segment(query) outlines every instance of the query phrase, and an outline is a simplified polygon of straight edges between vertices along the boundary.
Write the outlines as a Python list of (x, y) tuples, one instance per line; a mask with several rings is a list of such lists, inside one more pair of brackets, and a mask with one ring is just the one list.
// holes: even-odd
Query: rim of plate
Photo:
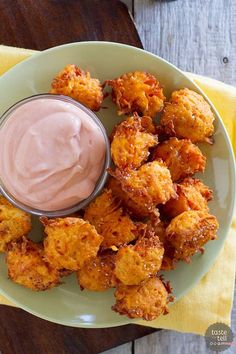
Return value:
[[(223, 246), (231, 225), (236, 204), (236, 169), (233, 149), (226, 129), (218, 112), (211, 101), (204, 92), (193, 80), (177, 67), (175, 65), (160, 57), (143, 49), (125, 44), (106, 41), (83, 41), (81, 42), (74, 42), (52, 47), (34, 54), (30, 57), (20, 62), (0, 76), (0, 80), (6, 76), (10, 72), (14, 72), (22, 64), (32, 61), (36, 57), (43, 56), (45, 52), (47, 53), (60, 51), (62, 49), (70, 47), (89, 46), (105, 46), (125, 48), (137, 53), (145, 53), (145, 55), (155, 58), (169, 66), (180, 74), (194, 86), (206, 100), (210, 105), (220, 125), (224, 135), (229, 155), (229, 160), (231, 160), (231, 178), (233, 182), (231, 186), (232, 190), (232, 198), (229, 213), (229, 222), (225, 233), (225, 237), (223, 238), (219, 247), (219, 252), (207, 263), (202, 272), (199, 272), (194, 281), (181, 292), (177, 298), (176, 296), (175, 302), (179, 300), (183, 296), (199, 282), (204, 275), (208, 272), (218, 255)], [(11, 297), (0, 287), (0, 294), (7, 298), (19, 307), (32, 314), (42, 319), (63, 325), (81, 328), (101, 328), (116, 327), (128, 324), (143, 324), (143, 320), (139, 319), (122, 319), (122, 317), (118, 323), (111, 322), (97, 323), (72, 323), (66, 320), (64, 321), (57, 320), (32, 310), (25, 305)], [(151, 325), (153, 321), (149, 321), (146, 325)]]

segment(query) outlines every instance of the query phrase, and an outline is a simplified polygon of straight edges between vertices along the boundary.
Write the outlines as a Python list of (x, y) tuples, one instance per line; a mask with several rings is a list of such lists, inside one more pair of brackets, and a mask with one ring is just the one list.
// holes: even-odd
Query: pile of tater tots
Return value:
[[(124, 119), (114, 127), (111, 137), (111, 154), (114, 166), (109, 169), (110, 176), (102, 193), (87, 206), (85, 210), (75, 215), (62, 218), (40, 218), (44, 228), (44, 237), (42, 243), (36, 243), (29, 239), (28, 235), (31, 229), (31, 219), (29, 215), (10, 204), (4, 197), (0, 196), (0, 250), (6, 253), (6, 261), (9, 277), (12, 281), (36, 291), (45, 290), (60, 285), (65, 277), (75, 272), (81, 289), (92, 291), (105, 291), (114, 287), (115, 302), (112, 309), (118, 313), (133, 318), (142, 318), (146, 320), (153, 320), (162, 314), (168, 313), (168, 303), (173, 301), (171, 285), (161, 276), (161, 271), (172, 271), (178, 262), (191, 262), (191, 257), (198, 252), (204, 253), (204, 246), (207, 242), (216, 238), (218, 223), (216, 217), (210, 214), (208, 203), (213, 197), (211, 189), (193, 175), (205, 170), (206, 158), (196, 144), (201, 143), (213, 144), (214, 116), (209, 105), (201, 95), (187, 88), (174, 91), (169, 99), (165, 98), (162, 87), (157, 78), (150, 73), (138, 71), (127, 73), (115, 79), (102, 83), (75, 65), (67, 65), (52, 81), (51, 93), (67, 95), (80, 102), (95, 112), (99, 110), (105, 97), (104, 90), (108, 90), (111, 98), (118, 110), (118, 115), (124, 115)], [(157, 114), (160, 118), (157, 124)]]

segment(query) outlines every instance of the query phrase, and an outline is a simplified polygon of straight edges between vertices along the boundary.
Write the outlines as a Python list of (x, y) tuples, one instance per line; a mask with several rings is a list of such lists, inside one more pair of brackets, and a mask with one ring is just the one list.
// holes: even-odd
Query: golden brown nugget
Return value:
[(7, 265), (9, 278), (13, 281), (19, 284), (36, 291), (45, 290), (52, 288), (56, 286), (60, 283), (60, 273), (44, 259), (44, 251), (42, 245), (34, 243), (24, 237), (22, 239), (17, 241), (18, 242), (13, 242), (9, 245), (9, 249), (6, 254), (6, 263)]
[(171, 219), (184, 212), (190, 210), (201, 210), (207, 212), (209, 211), (208, 203), (212, 198), (212, 191), (198, 179), (190, 178), (185, 178), (183, 181), (176, 185), (177, 198), (171, 199), (164, 205), (163, 204), (162, 210), (167, 218)]
[(143, 129), (148, 133), (152, 134), (157, 135), (157, 126), (154, 122), (154, 121), (151, 117), (147, 116), (142, 116), (141, 119), (141, 124)]
[(171, 175), (173, 181), (177, 181), (194, 174), (198, 172), (202, 172), (205, 170), (206, 160), (200, 149), (189, 140), (185, 139), (180, 140), (176, 138), (170, 138), (157, 146), (154, 151), (153, 155), (153, 159), (162, 159), (170, 171)]
[(120, 169), (135, 169), (140, 167), (142, 163), (146, 161), (149, 155), (149, 149), (157, 144), (157, 137), (144, 131), (141, 120), (137, 115), (133, 115), (135, 116), (130, 117), (116, 126), (111, 145), (111, 155), (115, 165)]
[(105, 189), (102, 194), (95, 199), (85, 210), (84, 218), (89, 221), (104, 238), (101, 245), (102, 249), (109, 248), (112, 246), (120, 247), (121, 245), (126, 244), (134, 240), (138, 237), (138, 227), (131, 219), (127, 213), (126, 215), (120, 205), (119, 201), (113, 195), (111, 190)]
[(139, 285), (127, 286), (122, 284), (118, 286), (115, 292), (116, 303), (112, 308), (113, 310), (121, 315), (125, 315), (130, 318), (141, 318), (148, 321), (154, 320), (162, 314), (168, 314), (168, 303), (171, 299), (169, 297), (169, 291), (163, 283), (160, 278), (156, 277), (152, 277), (147, 280)]
[(23, 211), (15, 207), (11, 204), (2, 196), (0, 196), (0, 252), (5, 252), (8, 242), (14, 241), (29, 233), (31, 229), (31, 219), (30, 215)]
[(52, 87), (50, 93), (55, 94), (59, 94), (71, 97), (89, 108), (94, 111), (98, 111), (100, 109), (103, 99), (103, 94), (102, 87), (98, 79), (92, 78), (89, 72), (81, 69), (75, 65), (69, 64), (61, 71), (57, 75), (53, 80), (51, 86)]
[(144, 205), (142, 201), (139, 201), (131, 199), (129, 195), (123, 190), (122, 191), (121, 182), (114, 177), (110, 177), (108, 183), (107, 187), (112, 190), (113, 195), (117, 197), (120, 200), (123, 207), (131, 216), (137, 219), (142, 219), (150, 215), (150, 213), (156, 213), (154, 214), (159, 215), (159, 213), (157, 209), (152, 210), (150, 211), (149, 208)]
[(163, 109), (165, 97), (161, 86), (157, 79), (154, 76), (146, 72), (137, 71), (133, 72), (127, 73), (114, 80), (108, 80), (107, 82), (112, 88), (112, 98), (114, 102), (118, 106), (118, 115), (125, 114), (130, 114), (136, 112), (141, 115), (146, 115), (154, 118), (158, 112)]
[(208, 241), (216, 239), (216, 233), (219, 227), (216, 217), (204, 211), (190, 210), (192, 211), (186, 211), (172, 219), (172, 220), (166, 230), (167, 238), (175, 249), (175, 259), (180, 260), (190, 261), (190, 257), (199, 251), (203, 251), (203, 247)]
[(160, 270), (164, 270), (166, 271), (173, 270), (175, 267), (176, 260), (174, 258), (174, 254), (175, 250), (174, 248), (169, 241), (166, 236), (166, 229), (168, 225), (166, 222), (160, 221), (160, 219), (155, 220), (151, 217), (148, 221), (147, 223), (147, 227), (152, 231), (159, 237), (161, 243), (162, 243), (164, 250), (164, 252), (161, 265)]
[(65, 269), (73, 271), (77, 271), (83, 267), (86, 261), (96, 256), (101, 244), (103, 240), (103, 237), (97, 233), (95, 227), (88, 222), (83, 220), (83, 219), (71, 217), (64, 218), (48, 219), (42, 216), (41, 221), (45, 227), (45, 231), (46, 237), (44, 241), (45, 255), (48, 262), (57, 269)]
[(161, 124), (169, 136), (175, 136), (179, 138), (185, 138), (189, 139), (193, 142), (212, 142), (211, 137), (214, 132), (214, 128), (213, 123), (215, 118), (210, 106), (206, 100), (202, 96), (195, 92), (186, 88), (172, 92), (170, 101), (166, 103), (161, 116)]
[(126, 171), (121, 171), (117, 169), (114, 171), (110, 171), (111, 175), (120, 181), (122, 189), (126, 192), (130, 199), (135, 203), (139, 205), (143, 204), (144, 207), (150, 212), (155, 208), (157, 204), (165, 204), (171, 197), (175, 197), (175, 191), (174, 186), (172, 182), (170, 173), (168, 169), (164, 163), (160, 160), (147, 163), (141, 166), (138, 170)]
[(104, 291), (115, 286), (117, 282), (114, 272), (115, 266), (115, 254), (103, 254), (105, 255), (100, 255), (89, 261), (85, 263), (82, 269), (77, 272), (77, 276), (79, 284), (82, 289), (86, 289), (92, 291)]
[(137, 243), (133, 246), (131, 245), (120, 248), (117, 253), (116, 258), (115, 275), (123, 284), (128, 285), (137, 285), (151, 276), (156, 274), (160, 269), (162, 262), (164, 251), (163, 246), (158, 237), (155, 233), (149, 232), (149, 233), (137, 241)]

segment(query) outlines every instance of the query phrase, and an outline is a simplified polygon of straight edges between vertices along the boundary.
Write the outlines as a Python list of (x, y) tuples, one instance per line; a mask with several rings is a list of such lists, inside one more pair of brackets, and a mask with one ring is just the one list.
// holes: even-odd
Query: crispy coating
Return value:
[(6, 263), (7, 265), (9, 278), (13, 281), (19, 284), (36, 291), (45, 290), (52, 288), (58, 285), (60, 281), (60, 273), (44, 259), (44, 253), (42, 245), (36, 244), (29, 240), (24, 237), (16, 242), (12, 242), (9, 246), (6, 256)]
[(165, 97), (162, 89), (159, 82), (154, 76), (146, 72), (137, 71), (133, 72), (127, 73), (116, 79), (107, 81), (108, 85), (112, 86), (112, 98), (118, 107), (118, 115), (126, 114), (130, 114), (137, 111), (141, 115), (146, 115), (154, 118), (158, 112), (163, 109)]
[(190, 210), (192, 211), (186, 211), (172, 219), (172, 220), (166, 230), (167, 238), (175, 249), (175, 258), (178, 260), (184, 260), (188, 262), (190, 260), (190, 256), (194, 255), (198, 251), (203, 251), (203, 247), (207, 242), (216, 238), (216, 233), (218, 229), (219, 225), (215, 216), (211, 215), (204, 211)]
[(116, 166), (120, 169), (127, 169), (125, 168), (135, 169), (140, 167), (142, 163), (146, 161), (149, 155), (149, 149), (157, 144), (157, 137), (144, 131), (141, 120), (135, 113), (135, 115), (122, 122), (116, 127), (115, 131), (111, 145), (111, 155), (114, 162)]
[(152, 118), (148, 116), (142, 116), (141, 119), (141, 124), (144, 130), (149, 133), (152, 134), (157, 134), (157, 126), (154, 122)]
[(156, 274), (159, 270), (161, 266), (164, 252), (164, 248), (157, 235), (152, 232), (147, 232), (149, 233), (137, 241), (137, 243), (133, 246), (131, 245), (120, 248), (117, 253), (116, 258), (115, 275), (123, 284), (128, 285), (137, 285), (151, 276)]
[(102, 87), (98, 79), (92, 78), (91, 77), (90, 73), (81, 69), (75, 65), (69, 64), (61, 71), (57, 75), (53, 80), (51, 86), (52, 87), (50, 93), (55, 94), (61, 94), (72, 98), (78, 101), (86, 106), (92, 110), (97, 111), (100, 109), (103, 99), (103, 94)]
[(164, 252), (162, 262), (160, 269), (161, 270), (167, 271), (171, 270), (175, 268), (175, 263), (174, 254), (175, 250), (174, 248), (169, 241), (166, 236), (166, 233), (167, 223), (159, 220), (153, 220), (153, 218), (150, 218), (147, 224), (149, 229), (153, 231), (159, 238), (164, 248)]
[(65, 269), (73, 271), (76, 271), (82, 268), (86, 261), (96, 256), (102, 241), (103, 241), (103, 237), (97, 233), (95, 227), (82, 219), (73, 217), (50, 219), (43, 217), (40, 219), (45, 227), (45, 232), (47, 236), (44, 241), (45, 254), (47, 261), (57, 269)]
[(192, 175), (197, 172), (202, 172), (205, 170), (206, 160), (200, 149), (189, 140), (185, 139), (180, 140), (176, 138), (170, 138), (157, 146), (153, 154), (153, 159), (162, 159), (165, 163), (170, 171), (171, 175), (173, 181), (177, 181), (184, 178)]
[[(108, 188), (112, 190), (113, 195), (115, 196), (121, 201), (122, 205), (129, 214), (133, 217), (137, 219), (142, 219), (150, 215), (150, 210), (145, 206), (141, 200), (135, 200), (131, 199), (129, 195), (123, 190), (122, 191), (121, 182), (115, 178), (111, 177), (110, 178), (108, 182)], [(156, 210), (152, 210), (151, 212), (158, 214), (159, 214), (157, 208)]]
[(168, 291), (163, 283), (160, 278), (156, 277), (152, 277), (147, 280), (139, 285), (127, 286), (122, 284), (117, 287), (115, 294), (116, 302), (112, 309), (117, 312), (121, 315), (125, 315), (131, 318), (141, 318), (149, 321), (155, 319), (162, 314), (166, 314), (169, 312), (167, 305), (169, 301), (169, 296)]
[(168, 169), (164, 163), (160, 160), (147, 163), (141, 166), (139, 170), (127, 171), (121, 171), (117, 169), (114, 171), (110, 171), (110, 174), (119, 180), (121, 184), (122, 189), (127, 193), (130, 199), (139, 205), (143, 204), (144, 207), (151, 212), (155, 208), (157, 204), (166, 203), (171, 197), (175, 197), (175, 191), (174, 186), (172, 182), (170, 173)]
[(176, 185), (177, 198), (171, 199), (162, 207), (162, 211), (164, 212), (166, 217), (171, 219), (184, 212), (190, 210), (201, 210), (206, 212), (210, 211), (207, 202), (212, 199), (212, 191), (198, 179), (189, 178), (185, 178), (183, 181)]
[(195, 92), (186, 88), (184, 88), (173, 92), (170, 101), (166, 103), (161, 117), (161, 123), (168, 135), (183, 138), (187, 138), (194, 142), (211, 142), (210, 138), (214, 132), (214, 128), (213, 123), (215, 118), (209, 104), (205, 100), (202, 96)]
[(112, 246), (116, 246), (118, 247), (124, 244), (126, 244), (136, 239), (138, 235), (137, 233), (138, 229), (136, 224), (130, 219), (129, 215), (125, 214), (123, 210), (120, 206), (119, 201), (113, 195), (111, 190), (105, 189), (102, 194), (95, 199), (85, 210), (84, 218), (89, 221), (104, 238), (102, 244), (101, 243), (102, 248), (109, 248)]
[(0, 252), (4, 252), (6, 249), (8, 243), (12, 241), (16, 240), (29, 233), (31, 229), (31, 219), (30, 215), (15, 207), (11, 204), (2, 196), (0, 196)]
[(92, 291), (104, 291), (115, 286), (117, 282), (114, 272), (115, 266), (115, 254), (103, 254), (105, 255), (100, 255), (89, 261), (84, 265), (82, 269), (77, 272), (78, 281), (82, 289), (86, 289)]

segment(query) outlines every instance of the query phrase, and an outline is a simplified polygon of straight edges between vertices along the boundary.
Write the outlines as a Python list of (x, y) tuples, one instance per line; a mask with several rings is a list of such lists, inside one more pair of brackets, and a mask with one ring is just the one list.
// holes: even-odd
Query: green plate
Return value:
[[(172, 91), (180, 88), (187, 87), (201, 93), (200, 88), (174, 66), (157, 56), (136, 48), (120, 44), (105, 42), (83, 42), (64, 45), (44, 51), (19, 64), (0, 77), (0, 115), (17, 101), (28, 96), (40, 93), (48, 92), (52, 78), (67, 64), (74, 63), (88, 70), (102, 81), (114, 78), (128, 71), (142, 70), (150, 72), (156, 76), (164, 87), (164, 93), (168, 98)], [(74, 275), (66, 278), (61, 286), (51, 290), (37, 293), (24, 288), (8, 280), (3, 254), (0, 259), (0, 293), (27, 311), (50, 321), (76, 327), (108, 327), (140, 322), (122, 317), (112, 311), (111, 307), (114, 302), (113, 291), (98, 293), (80, 290)], [(219, 116), (212, 106), (216, 116), (215, 127), (215, 144), (211, 146), (206, 144), (201, 146), (203, 152), (207, 157), (207, 168), (201, 179), (214, 190), (214, 199), (210, 204), (211, 211), (218, 218), (220, 225), (217, 241), (207, 243), (206, 250), (203, 256), (199, 254), (193, 257), (192, 263), (188, 265), (180, 262), (175, 270), (165, 274), (165, 278), (171, 281), (176, 299), (180, 298), (195, 285), (208, 270), (221, 250), (231, 224), (235, 195), (235, 169), (233, 153), (229, 139)], [(104, 102), (105, 109), (101, 109), (98, 115), (109, 133), (118, 120), (115, 107), (108, 97)], [(39, 224), (36, 219), (31, 235), (34, 240), (41, 238), (41, 230)]]

